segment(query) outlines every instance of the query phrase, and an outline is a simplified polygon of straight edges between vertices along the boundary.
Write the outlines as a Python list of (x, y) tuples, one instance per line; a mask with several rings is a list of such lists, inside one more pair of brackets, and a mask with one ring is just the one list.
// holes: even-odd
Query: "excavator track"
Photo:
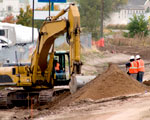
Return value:
[(28, 106), (28, 103), (31, 103), (31, 99), (33, 104), (37, 104), (38, 102), (38, 98), (40, 91), (34, 91), (18, 90), (10, 90), (4, 89), (0, 91), (0, 108), (11, 108), (15, 106)]
[(4, 90), (0, 91), (0, 108), (9, 108), (13, 107), (13, 105), (11, 101), (9, 100), (9, 96), (10, 90)]
[(39, 95), (39, 99), (38, 100), (40, 105), (43, 105), (51, 101), (53, 96), (54, 90), (44, 90), (40, 92)]
[(37, 105), (44, 105), (52, 101), (54, 97), (58, 95), (58, 94), (62, 94), (65, 91), (69, 91), (69, 89), (64, 88), (60, 88), (58, 89), (50, 89), (37, 91), (33, 91), (19, 90), (10, 90), (4, 89), (0, 91), (0, 109), (7, 108), (11, 108), (15, 106), (28, 106), (30, 104), (31, 106), (31, 102), (32, 100), (32, 104)]
[(39, 93), (39, 101), (40, 105), (43, 105), (48, 103), (52, 101), (54, 97), (60, 94), (61, 94), (66, 91), (69, 91), (69, 88), (54, 88), (56, 89), (44, 90)]

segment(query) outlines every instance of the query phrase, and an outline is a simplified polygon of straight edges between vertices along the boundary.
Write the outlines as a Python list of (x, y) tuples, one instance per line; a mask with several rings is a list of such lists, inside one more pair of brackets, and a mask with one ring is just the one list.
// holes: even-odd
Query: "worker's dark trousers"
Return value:
[(140, 83), (141, 82), (143, 81), (144, 72), (138, 72), (137, 79)]

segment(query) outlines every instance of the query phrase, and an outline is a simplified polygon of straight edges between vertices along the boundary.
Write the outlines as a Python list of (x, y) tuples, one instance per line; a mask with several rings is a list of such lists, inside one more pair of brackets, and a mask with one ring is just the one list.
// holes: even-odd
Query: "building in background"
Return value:
[(112, 24), (127, 24), (129, 22), (129, 18), (133, 17), (134, 14), (138, 15), (143, 14), (144, 14), (147, 19), (149, 17), (146, 17), (150, 15), (150, 0), (128, 0), (128, 1), (127, 5), (126, 5), (119, 7), (118, 11), (115, 12), (111, 14), (110, 19), (105, 22), (107, 24), (105, 25)]
[(7, 16), (11, 14), (14, 16), (18, 15), (21, 7), (22, 8), (25, 10), (27, 5), (29, 5), (29, 0), (0, 0), (0, 20), (2, 20)]

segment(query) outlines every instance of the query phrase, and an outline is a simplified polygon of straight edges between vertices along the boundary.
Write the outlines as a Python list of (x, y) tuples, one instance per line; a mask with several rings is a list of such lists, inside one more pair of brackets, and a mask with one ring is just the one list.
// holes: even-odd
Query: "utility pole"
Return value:
[(49, 18), (50, 16), (51, 7), (50, 0), (49, 1)]
[(34, 41), (34, 0), (33, 1), (32, 5), (33, 3), (32, 10), (32, 44)]
[(100, 32), (100, 37), (103, 38), (103, 25), (104, 13), (104, 0), (101, 0), (101, 19)]

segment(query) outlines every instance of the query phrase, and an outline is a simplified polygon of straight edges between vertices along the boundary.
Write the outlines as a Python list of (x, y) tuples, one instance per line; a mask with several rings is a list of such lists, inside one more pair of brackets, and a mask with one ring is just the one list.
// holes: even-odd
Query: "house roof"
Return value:
[(144, 5), (147, 0), (128, 0), (128, 5)]
[(125, 6), (124, 9), (131, 10), (144, 10), (145, 9), (144, 6), (140, 5), (132, 6), (134, 5), (127, 5), (129, 6)]
[(140, 10), (144, 10), (145, 8), (144, 9), (144, 4), (145, 4), (147, 0), (128, 0), (127, 6), (126, 4), (124, 7), (121, 8), (128, 9), (132, 9), (136, 10), (136, 9)]

